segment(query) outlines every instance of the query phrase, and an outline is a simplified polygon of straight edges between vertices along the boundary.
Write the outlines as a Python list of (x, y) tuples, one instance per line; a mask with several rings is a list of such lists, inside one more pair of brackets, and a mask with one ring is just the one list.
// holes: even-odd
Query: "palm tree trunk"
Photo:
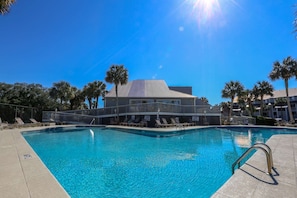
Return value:
[(231, 98), (230, 107), (229, 114), (228, 123), (232, 122), (231, 121), (232, 114), (233, 108), (233, 102), (234, 98), (233, 97)]
[(254, 113), (253, 108), (252, 102), (249, 100), (249, 104), (248, 102), (250, 115), (252, 117)]
[(286, 95), (287, 103), (289, 114), (290, 119), (290, 123), (295, 123), (295, 120), (294, 120), (291, 107), (290, 102), (288, 90), (288, 79), (285, 79), (285, 83)]
[(117, 115), (116, 121), (118, 124), (119, 120), (119, 113), (118, 100), (118, 85), (115, 86), (116, 96), (116, 109), (117, 113), (116, 111)]
[(261, 103), (260, 112), (260, 116), (263, 116), (263, 110), (264, 106), (263, 95), (261, 95)]
[(88, 98), (89, 108), (90, 109), (92, 109), (92, 102), (90, 98)]
[(97, 110), (98, 106), (99, 97), (96, 97), (96, 108)]

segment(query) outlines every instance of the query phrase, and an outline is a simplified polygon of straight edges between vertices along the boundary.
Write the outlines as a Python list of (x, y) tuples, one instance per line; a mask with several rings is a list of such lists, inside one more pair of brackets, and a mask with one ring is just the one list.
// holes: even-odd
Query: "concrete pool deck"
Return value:
[[(263, 152), (257, 151), (240, 169), (236, 170), (234, 175), (213, 195), (214, 198), (227, 197), (297, 197), (297, 135), (276, 135), (269, 139), (267, 143), (272, 149), (274, 165), (277, 171), (272, 171), (272, 176), (265, 174), (267, 168), (265, 156)], [(50, 127), (34, 127), (32, 128), (19, 128), (14, 129), (0, 130), (0, 196), (6, 198), (12, 198), (16, 197), (20, 198), (55, 197), (70, 197), (67, 193), (57, 181), (25, 140), (21, 134), (22, 131), (28, 131), (44, 129)], [(160, 131), (166, 131), (170, 129), (163, 129)]]

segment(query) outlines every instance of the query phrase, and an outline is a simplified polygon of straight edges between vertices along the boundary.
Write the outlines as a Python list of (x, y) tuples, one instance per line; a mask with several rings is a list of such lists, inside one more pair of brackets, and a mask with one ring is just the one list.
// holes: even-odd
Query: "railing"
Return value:
[(90, 123), (90, 125), (94, 124), (95, 120), (95, 119), (94, 117)]
[[(273, 163), (272, 154), (271, 150), (269, 146), (263, 143), (256, 143), (240, 156), (232, 165), (232, 174), (234, 174), (234, 169), (237, 164), (239, 169), (240, 168), (240, 164), (241, 160), (245, 158), (251, 151), (255, 149), (259, 149), (263, 151), (265, 153), (266, 157), (268, 172), (268, 174), (272, 174)], [(262, 146), (266, 147), (266, 149), (262, 147)]]
[[(164, 103), (146, 103), (144, 104), (140, 104), (122, 105), (118, 107), (109, 107), (97, 109), (78, 110), (64, 111), (44, 111), (42, 117), (43, 122), (52, 121), (58, 122), (76, 123), (83, 123), (87, 124), (94, 123), (101, 124), (102, 119), (109, 117), (116, 117), (118, 113), (117, 112), (118, 110), (120, 116), (145, 115), (156, 115), (164, 116), (162, 115), (183, 116), (195, 116), (193, 117), (204, 116), (206, 119), (206, 116), (221, 116), (220, 109), (218, 106), (212, 107), (209, 105), (201, 105), (197, 106), (189, 105), (179, 105)], [(95, 118), (95, 121), (92, 120)]]

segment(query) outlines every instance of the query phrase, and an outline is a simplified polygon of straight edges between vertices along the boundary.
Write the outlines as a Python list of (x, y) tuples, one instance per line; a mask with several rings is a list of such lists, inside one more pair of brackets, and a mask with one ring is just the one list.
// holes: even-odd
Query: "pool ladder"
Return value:
[(238, 164), (238, 168), (240, 168), (240, 164), (241, 160), (247, 156), (251, 151), (255, 149), (259, 149), (263, 151), (265, 153), (266, 157), (268, 172), (267, 174), (272, 174), (272, 168), (274, 168), (273, 163), (273, 161), (271, 149), (267, 144), (263, 143), (257, 143), (252, 146), (239, 157), (232, 165), (232, 174), (234, 174), (234, 169), (237, 164)]
[(95, 120), (95, 118), (93, 118), (90, 123), (90, 125), (94, 124)]

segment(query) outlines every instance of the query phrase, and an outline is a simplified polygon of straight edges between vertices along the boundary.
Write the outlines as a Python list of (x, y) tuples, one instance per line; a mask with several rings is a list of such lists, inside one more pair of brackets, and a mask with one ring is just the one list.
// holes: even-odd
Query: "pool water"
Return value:
[(233, 162), (251, 145), (256, 142), (265, 142), (274, 134), (296, 134), (296, 130), (282, 130), (259, 128), (216, 128), (192, 130), (184, 134), (170, 137), (159, 138), (140, 135), (104, 128), (68, 128), (68, 129), (27, 132), (22, 133), (24, 137), (52, 173), (68, 193), (72, 197), (164, 197), (209, 197), (223, 185), (230, 177), (232, 173), (231, 167)]

